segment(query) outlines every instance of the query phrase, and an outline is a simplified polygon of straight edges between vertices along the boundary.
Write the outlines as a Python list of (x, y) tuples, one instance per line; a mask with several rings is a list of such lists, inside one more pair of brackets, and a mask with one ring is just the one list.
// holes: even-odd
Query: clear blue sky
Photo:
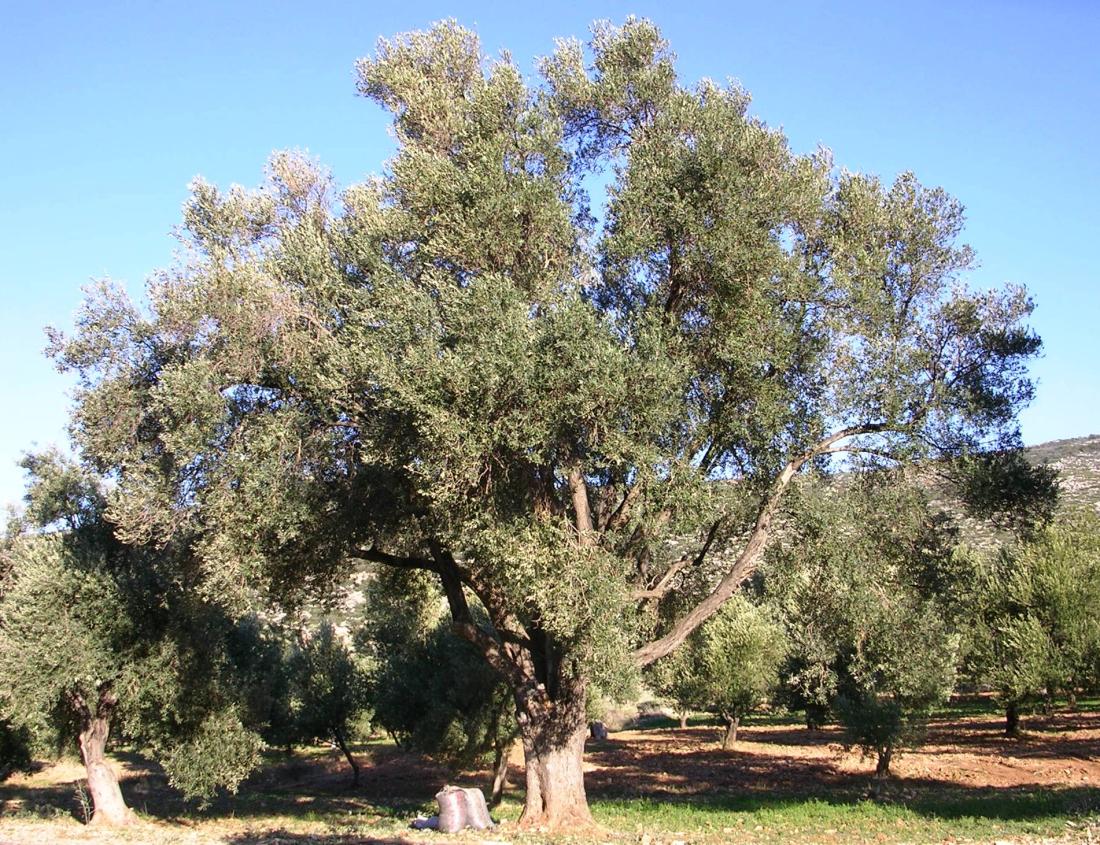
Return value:
[(187, 182), (199, 173), (219, 184), (256, 184), (272, 149), (303, 147), (327, 164), (344, 186), (380, 170), (391, 148), (384, 114), (354, 93), (353, 61), (372, 51), (376, 39), (451, 16), (477, 29), (489, 53), (507, 47), (525, 70), (561, 36), (584, 36), (592, 19), (641, 15), (656, 21), (678, 54), (682, 79), (737, 77), (754, 95), (753, 111), (771, 125), (782, 125), (798, 152), (827, 144), (842, 167), (890, 177), (911, 168), (925, 184), (944, 186), (968, 207), (967, 237), (982, 262), (969, 281), (982, 288), (1024, 282), (1039, 304), (1033, 323), (1046, 342), (1045, 357), (1032, 368), (1040, 383), (1037, 401), (1022, 416), (1026, 443), (1100, 432), (1100, 286), (1097, 282), (1100, 225), (1100, 6), (1092, 2), (842, 3), (535, 3), (531, 4), (316, 2), (0, 2), (0, 347), (6, 408), (0, 416), (0, 504), (20, 498), (23, 478), (14, 463), (25, 448), (63, 442), (69, 384), (42, 355), (44, 324), (68, 327), (88, 280), (110, 275), (139, 296), (148, 273), (169, 263)]

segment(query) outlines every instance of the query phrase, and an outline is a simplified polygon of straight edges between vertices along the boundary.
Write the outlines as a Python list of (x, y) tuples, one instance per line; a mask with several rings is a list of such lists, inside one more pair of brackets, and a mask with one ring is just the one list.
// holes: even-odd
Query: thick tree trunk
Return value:
[(105, 750), (109, 732), (109, 716), (103, 712), (106, 708), (101, 707), (98, 715), (86, 719), (79, 738), (81, 754), (85, 766), (88, 786), (94, 809), (91, 823), (97, 825), (112, 826), (129, 824), (137, 819), (125, 803), (114, 771), (106, 759)]
[(686, 729), (688, 726), (689, 712), (685, 711), (679, 714), (679, 725), (680, 729)]
[(725, 716), (727, 726), (724, 735), (722, 745), (723, 750), (730, 750), (734, 748), (736, 744), (740, 718), (739, 716)]
[(521, 709), (518, 715), (525, 757), (526, 790), (525, 805), (520, 821), (521, 826), (528, 829), (553, 830), (594, 826), (584, 788), (582, 762), (587, 729), (583, 694), (570, 701), (552, 703), (548, 706)]
[(346, 758), (353, 771), (353, 785), (358, 787), (360, 779), (360, 767), (352, 755), (341, 730), (337, 728), (333, 728), (333, 733), (336, 743)]
[(495, 748), (494, 773), (489, 802), (489, 807), (495, 807), (499, 805), (503, 797), (507, 784), (509, 759), (512, 742), (498, 743)]
[(1019, 728), (1020, 718), (1018, 706), (1014, 701), (1006, 705), (1006, 712), (1005, 735), (1011, 738), (1015, 738), (1019, 737)]

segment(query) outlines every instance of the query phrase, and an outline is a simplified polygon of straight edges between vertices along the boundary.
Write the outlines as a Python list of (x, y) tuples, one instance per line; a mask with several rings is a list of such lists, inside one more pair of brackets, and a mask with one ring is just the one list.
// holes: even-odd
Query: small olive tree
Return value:
[(826, 707), (840, 719), (850, 743), (877, 757), (876, 775), (886, 776), (897, 747), (918, 742), (933, 708), (947, 699), (953, 688), (960, 641), (953, 619), (955, 576), (954, 533), (930, 511), (925, 494), (898, 473), (881, 472), (874, 476), (854, 477), (839, 485), (806, 485), (792, 502), (785, 541), (772, 552), (765, 574), (767, 600), (783, 618), (792, 646), (783, 681), (797, 698), (814, 707), (814, 721), (822, 719)]
[(910, 595), (896, 595), (885, 601), (866, 596), (865, 612), (852, 623), (852, 638), (843, 653), (839, 687), (834, 706), (849, 742), (876, 758), (876, 778), (887, 777), (895, 751), (901, 746), (918, 744), (934, 708), (947, 700), (953, 689), (958, 652), (958, 637), (951, 633), (935, 603)]
[(1006, 710), (1006, 735), (1018, 736), (1021, 710), (1034, 701), (1063, 691), (1072, 697), (1079, 689), (1095, 688), (1100, 681), (1100, 547), (1100, 517), (1090, 511), (1064, 515), (1051, 524), (1034, 531), (1011, 548), (1004, 549), (990, 561), (983, 580), (982, 601), (974, 618), (975, 648), (971, 661), (975, 677), (993, 688)]
[(344, 640), (339, 637), (332, 625), (325, 623), (314, 631), (304, 631), (290, 660), (291, 694), (293, 721), (296, 733), (300, 739), (323, 737), (334, 742), (344, 755), (353, 773), (353, 784), (359, 785), (360, 768), (349, 747), (350, 724), (368, 706), (367, 676), (359, 661)]
[(113, 731), (150, 747), (164, 766), (170, 782), (190, 797), (205, 798), (221, 785), (234, 788), (258, 761), (259, 738), (242, 725), (233, 679), (226, 676), (225, 644), (231, 628), (223, 609), (203, 596), (197, 573), (181, 550), (132, 547), (115, 540), (105, 516), (106, 499), (94, 480), (52, 455), (26, 462), (34, 474), (28, 495), (27, 517), (40, 522), (37, 532), (14, 538), (7, 551), (11, 574), (0, 605), (0, 675), (6, 680), (0, 706), (14, 725), (50, 725), (63, 740), (75, 741), (85, 765), (96, 824), (125, 824), (132, 819), (107, 756), (107, 741)]
[(721, 747), (727, 750), (734, 748), (741, 719), (755, 710), (774, 692), (778, 682), (778, 669), (786, 653), (787, 647), (782, 627), (768, 617), (767, 612), (751, 603), (746, 597), (739, 595), (730, 600), (690, 638), (685, 648), (670, 658), (671, 665), (667, 672), (671, 679), (668, 688), (681, 710), (697, 709), (715, 712), (726, 724)]

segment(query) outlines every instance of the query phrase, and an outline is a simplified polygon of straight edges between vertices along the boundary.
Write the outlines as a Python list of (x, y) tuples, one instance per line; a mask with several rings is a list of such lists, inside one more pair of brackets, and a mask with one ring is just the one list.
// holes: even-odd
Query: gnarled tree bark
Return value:
[(105, 751), (110, 729), (110, 717), (117, 703), (117, 697), (109, 691), (104, 691), (100, 695), (94, 715), (83, 701), (78, 699), (74, 702), (81, 714), (82, 728), (79, 737), (81, 755), (85, 766), (87, 782), (93, 805), (92, 824), (99, 826), (118, 826), (132, 823), (137, 819), (125, 803), (115, 772), (107, 760)]
[(722, 746), (723, 750), (732, 750), (736, 745), (740, 719), (740, 716), (727, 716), (724, 717), (726, 722), (726, 729), (724, 732)]
[(587, 729), (584, 691), (581, 687), (563, 700), (551, 702), (539, 695), (525, 701), (518, 698), (520, 730), (524, 749), (526, 791), (524, 808), (520, 821), (521, 826), (528, 829), (552, 830), (594, 826), (585, 793), (582, 762)]

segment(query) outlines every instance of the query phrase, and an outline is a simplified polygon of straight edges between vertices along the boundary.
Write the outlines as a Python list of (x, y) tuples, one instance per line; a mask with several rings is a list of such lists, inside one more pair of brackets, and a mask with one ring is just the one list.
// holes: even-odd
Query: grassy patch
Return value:
[(1083, 829), (1094, 820), (1100, 794), (1097, 790), (1059, 790), (1004, 795), (992, 794), (965, 797), (928, 795), (913, 799), (874, 801), (866, 799), (832, 800), (825, 798), (761, 798), (757, 796), (731, 796), (727, 798), (694, 798), (687, 802), (646, 798), (595, 801), (592, 809), (599, 823), (622, 832), (682, 834), (691, 841), (815, 842), (823, 840), (893, 842), (941, 842), (952, 838), (982, 840), (1052, 837)]

